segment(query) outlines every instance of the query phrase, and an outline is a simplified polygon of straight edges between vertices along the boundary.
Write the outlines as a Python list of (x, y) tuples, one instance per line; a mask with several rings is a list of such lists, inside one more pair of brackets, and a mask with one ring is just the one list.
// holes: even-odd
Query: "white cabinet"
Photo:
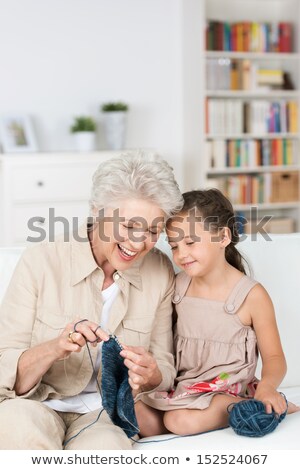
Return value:
[(46, 164), (39, 161), (32, 165), (27, 165), (26, 162), (15, 168), (11, 176), (12, 194), (14, 202), (23, 202), (26, 197), (26, 201), (50, 201), (81, 200), (87, 197), (89, 188), (86, 187), (86, 182), (91, 180), (92, 173), (95, 168), (95, 162), (70, 162), (70, 164), (49, 162)]
[(25, 245), (29, 236), (35, 241), (41, 241), (45, 238), (52, 240), (54, 236), (72, 229), (76, 223), (81, 224), (89, 214), (89, 200), (93, 174), (100, 163), (119, 152), (105, 151), (85, 154), (74, 153), (32, 154), (20, 155), (4, 154), (0, 156), (0, 246)]
[[(300, 91), (300, 54), (299, 39), (300, 1), (294, 0), (204, 0), (203, 18), (204, 38), (202, 58), (203, 68), (202, 108), (205, 116), (202, 132), (203, 158), (201, 168), (205, 187), (218, 187), (229, 196), (236, 210), (250, 220), (253, 207), (257, 208), (260, 216), (267, 215), (293, 219), (295, 231), (300, 231), (300, 204), (299, 200), (300, 160), (299, 155)], [(291, 49), (288, 43), (287, 32), (291, 38)], [(293, 83), (294, 89), (289, 89), (288, 81)]]

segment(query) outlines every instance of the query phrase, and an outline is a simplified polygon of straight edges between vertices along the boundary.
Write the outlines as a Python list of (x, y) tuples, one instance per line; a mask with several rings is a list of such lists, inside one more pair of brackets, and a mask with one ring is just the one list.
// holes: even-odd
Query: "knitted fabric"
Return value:
[(124, 364), (124, 360), (120, 355), (121, 347), (112, 335), (109, 340), (103, 343), (102, 350), (102, 377), (101, 381), (102, 395), (102, 404), (114, 424), (121, 427), (129, 438), (133, 436), (139, 432), (138, 424), (136, 419), (134, 407), (134, 402), (131, 388), (128, 382), (128, 369)]

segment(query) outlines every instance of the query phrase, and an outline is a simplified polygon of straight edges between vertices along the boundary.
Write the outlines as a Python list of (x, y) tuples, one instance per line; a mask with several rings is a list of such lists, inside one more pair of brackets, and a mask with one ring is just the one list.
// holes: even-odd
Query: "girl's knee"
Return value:
[(171, 432), (175, 434), (184, 434), (186, 433), (186, 429), (189, 427), (189, 423), (188, 414), (185, 410), (175, 410), (173, 411), (169, 411), (164, 414), (164, 419), (163, 417), (165, 427)]

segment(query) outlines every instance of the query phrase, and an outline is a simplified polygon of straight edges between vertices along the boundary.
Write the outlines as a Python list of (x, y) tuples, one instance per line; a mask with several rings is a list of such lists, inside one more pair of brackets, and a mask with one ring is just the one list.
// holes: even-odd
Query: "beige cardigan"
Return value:
[[(85, 241), (79, 241), (71, 236), (69, 241), (64, 241), (62, 237), (53, 243), (45, 242), (29, 248), (25, 251), (16, 268), (0, 309), (0, 400), (17, 397), (14, 390), (18, 360), (21, 354), (31, 347), (57, 337), (67, 324), (77, 318), (86, 318), (97, 323), (101, 324), (101, 313), (95, 299), (96, 294), (101, 299), (100, 291), (95, 292), (93, 278), (101, 289), (104, 276), (102, 269), (96, 264), (87, 237), (86, 226), (82, 226), (78, 235), (85, 237)], [(162, 373), (163, 379), (157, 390), (167, 390), (172, 386), (175, 376), (172, 334), (172, 306), (171, 299), (174, 287), (174, 274), (172, 265), (167, 256), (154, 248), (147, 255), (126, 271), (114, 273), (114, 280), (118, 284), (120, 291), (111, 309), (108, 329), (118, 337), (125, 345), (142, 346), (153, 354)], [(41, 401), (50, 398), (58, 398), (77, 395), (86, 387), (92, 376), (92, 368), (87, 349), (83, 348), (80, 353), (73, 353), (67, 358), (54, 363), (39, 383), (22, 397)], [(95, 348), (90, 348), (94, 364), (97, 352)]]

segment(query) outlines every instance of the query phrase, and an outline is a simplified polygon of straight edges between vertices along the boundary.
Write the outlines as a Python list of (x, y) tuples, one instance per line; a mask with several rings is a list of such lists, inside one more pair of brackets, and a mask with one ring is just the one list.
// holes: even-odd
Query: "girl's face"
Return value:
[(164, 226), (164, 212), (156, 205), (146, 200), (141, 200), (129, 199), (122, 202), (117, 209), (107, 208), (104, 212), (104, 217), (99, 219), (99, 226), (94, 230), (98, 231), (96, 244), (92, 244), (92, 248), (97, 260), (100, 264), (108, 262), (114, 269), (123, 271), (127, 269), (136, 261), (147, 254), (154, 246)]
[(168, 222), (167, 231), (168, 240), (171, 247), (174, 261), (178, 267), (184, 270), (190, 277), (204, 276), (219, 268), (225, 260), (225, 248), (230, 242), (228, 235), (228, 229), (223, 229), (218, 233), (214, 233), (204, 228), (204, 224), (185, 214), (174, 217)]

